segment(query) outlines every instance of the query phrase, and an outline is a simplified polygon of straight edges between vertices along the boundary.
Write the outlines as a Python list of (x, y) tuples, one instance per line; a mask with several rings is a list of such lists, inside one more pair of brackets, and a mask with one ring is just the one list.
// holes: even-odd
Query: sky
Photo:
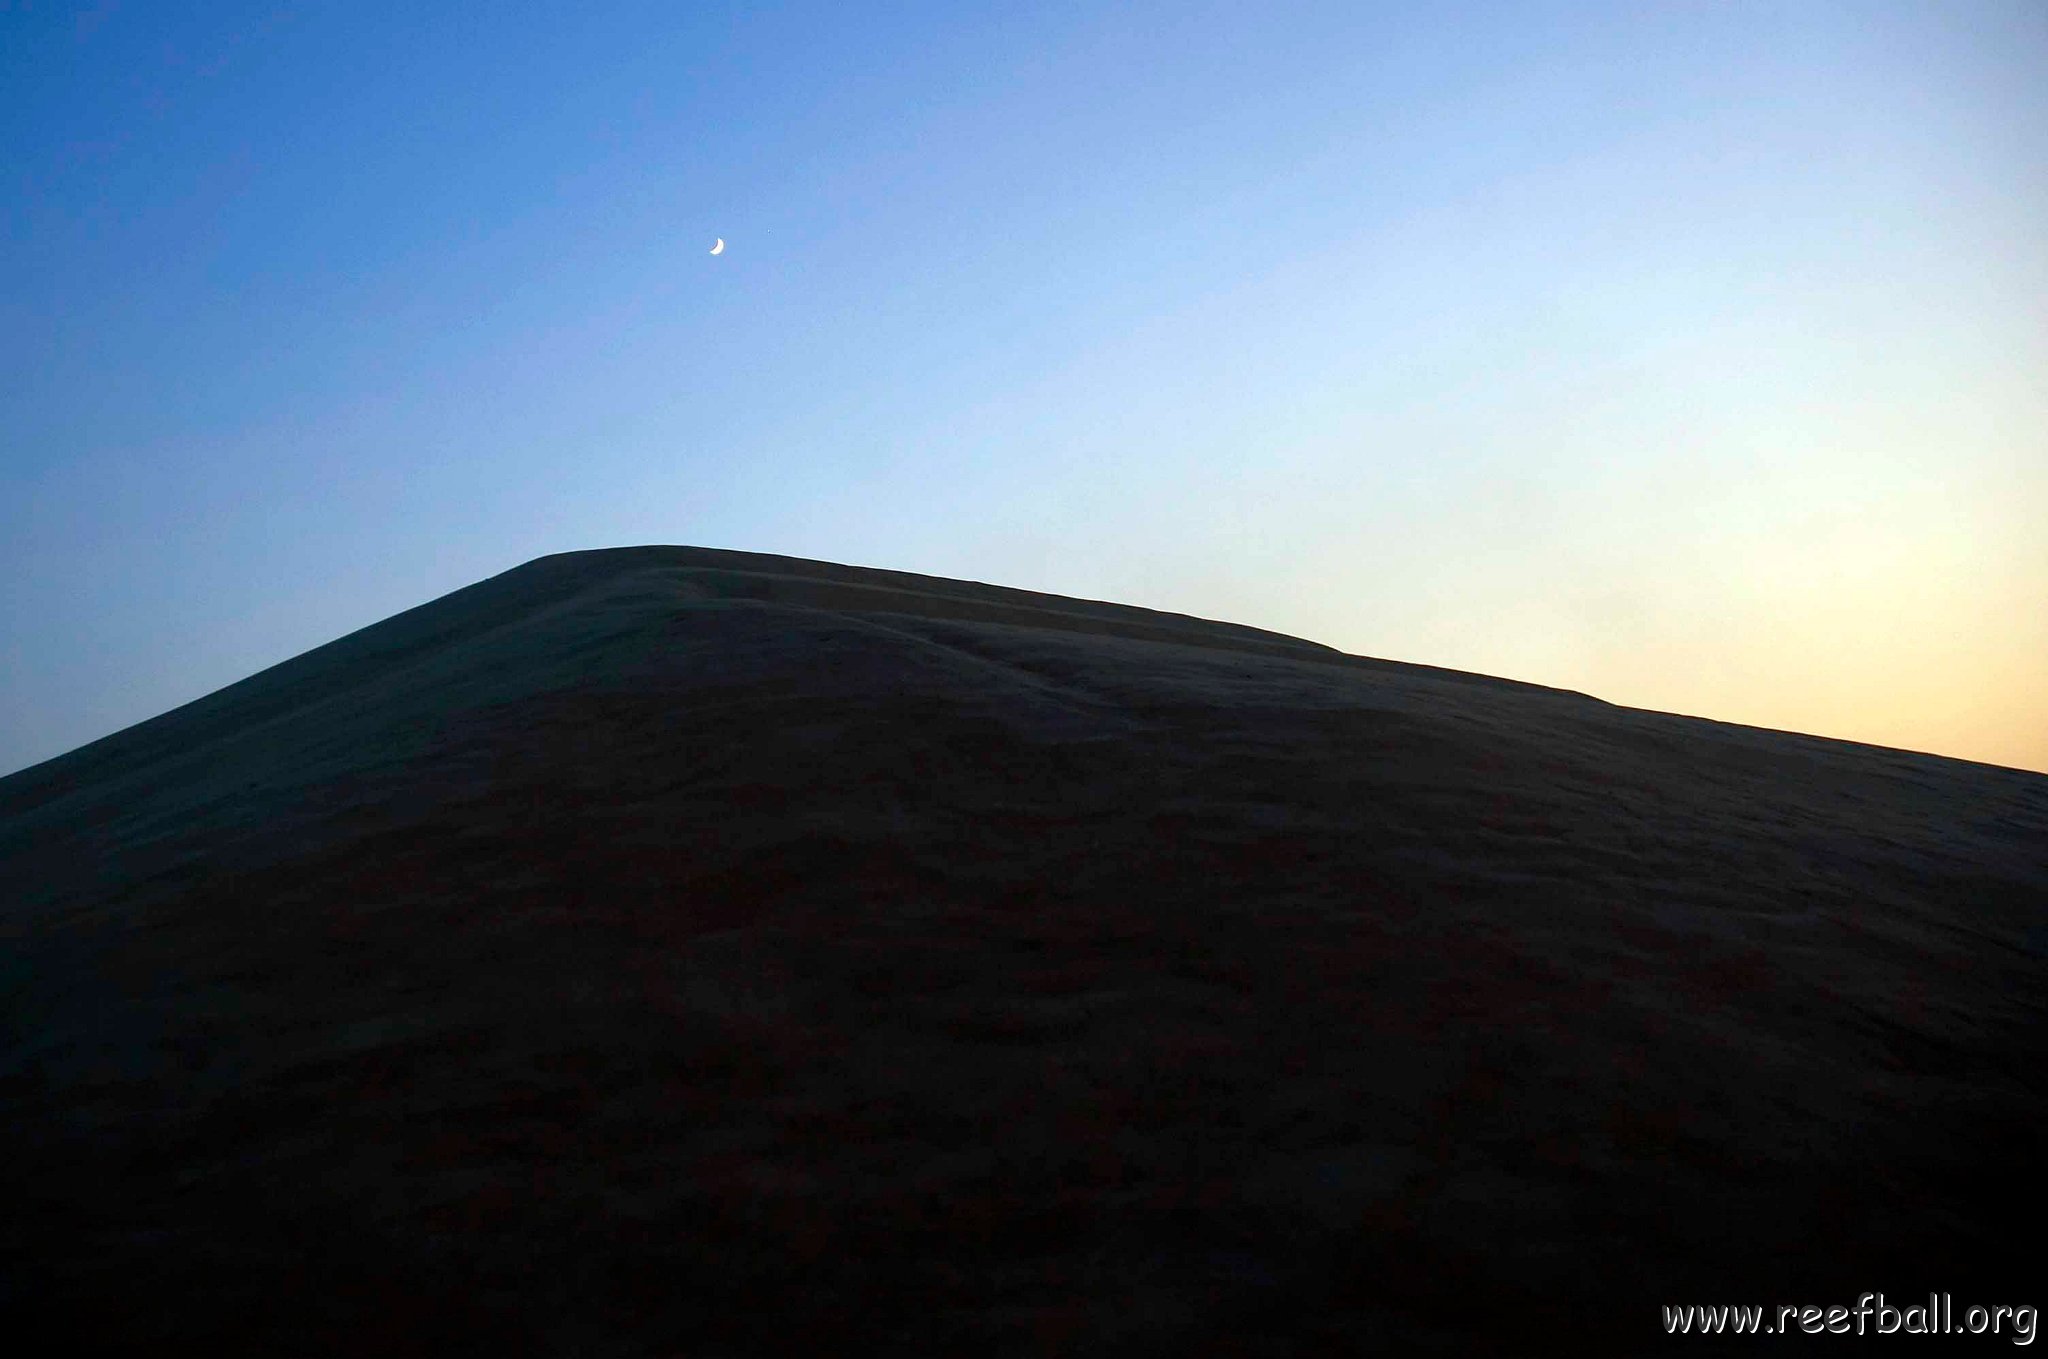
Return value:
[(382, 4), (0, 3), (0, 774), (53, 757), (431, 598), (550, 552), (651, 542), (738, 548), (989, 582), (1243, 622), (1371, 655), (1560, 685), (1628, 705), (2048, 771), (2048, 15), (2040, 0), (1361, 3)]

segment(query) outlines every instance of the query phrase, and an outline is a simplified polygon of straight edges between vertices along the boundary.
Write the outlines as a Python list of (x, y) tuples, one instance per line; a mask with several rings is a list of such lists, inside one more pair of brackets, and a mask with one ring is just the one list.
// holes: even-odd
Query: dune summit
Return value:
[(1633, 710), (1534, 685), (1358, 657), (1252, 628), (1009, 589), (755, 554), (651, 546), (546, 557), (409, 611), (0, 783), (0, 881), (8, 1019), (0, 1061), (0, 1307), (91, 1344), (310, 1354), (752, 1355), (777, 1351), (1116, 1355), (1656, 1350), (1660, 1303), (1854, 1304), (1859, 1294), (2034, 1306), (2047, 1076), (2048, 777), (1979, 764)]

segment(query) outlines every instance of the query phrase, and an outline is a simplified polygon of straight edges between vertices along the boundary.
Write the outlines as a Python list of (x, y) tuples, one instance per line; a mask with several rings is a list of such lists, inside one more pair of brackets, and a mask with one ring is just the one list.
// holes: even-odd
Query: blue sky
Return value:
[(1228, 618), (1378, 655), (1560, 684), (1629, 704), (2048, 770), (2048, 69), (2048, 10), (2034, 0), (1946, 3), (413, 5), (11, 4), (0, 23), (0, 773), (51, 757), (429, 598), (550, 551), (653, 542), (732, 547), (927, 572)]

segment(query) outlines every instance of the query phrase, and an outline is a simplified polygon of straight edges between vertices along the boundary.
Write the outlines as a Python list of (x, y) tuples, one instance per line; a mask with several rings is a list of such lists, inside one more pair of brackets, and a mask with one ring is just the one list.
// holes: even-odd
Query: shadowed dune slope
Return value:
[(1124, 1355), (1655, 1351), (1660, 1301), (1850, 1304), (1864, 1291), (2030, 1305), (2048, 1033), (2048, 778), (1992, 766), (1627, 709), (1536, 685), (1366, 658), (1252, 628), (1010, 589), (748, 553), (654, 546), (548, 556), (390, 619), (0, 783), (0, 1308), (97, 1344), (387, 1354), (748, 1355), (830, 1345), (831, 1352)]

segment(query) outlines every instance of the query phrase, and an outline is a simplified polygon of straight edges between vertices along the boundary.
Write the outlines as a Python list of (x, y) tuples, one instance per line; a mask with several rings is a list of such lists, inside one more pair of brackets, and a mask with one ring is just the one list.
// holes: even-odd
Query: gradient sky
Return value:
[(1564, 685), (1626, 704), (2048, 770), (2048, 4), (1829, 3), (997, 4), (65, 4), (0, 2), (0, 773), (54, 756), (435, 596), (552, 551), (650, 542), (741, 548), (965, 578), (1237, 620), (1370, 654)]

